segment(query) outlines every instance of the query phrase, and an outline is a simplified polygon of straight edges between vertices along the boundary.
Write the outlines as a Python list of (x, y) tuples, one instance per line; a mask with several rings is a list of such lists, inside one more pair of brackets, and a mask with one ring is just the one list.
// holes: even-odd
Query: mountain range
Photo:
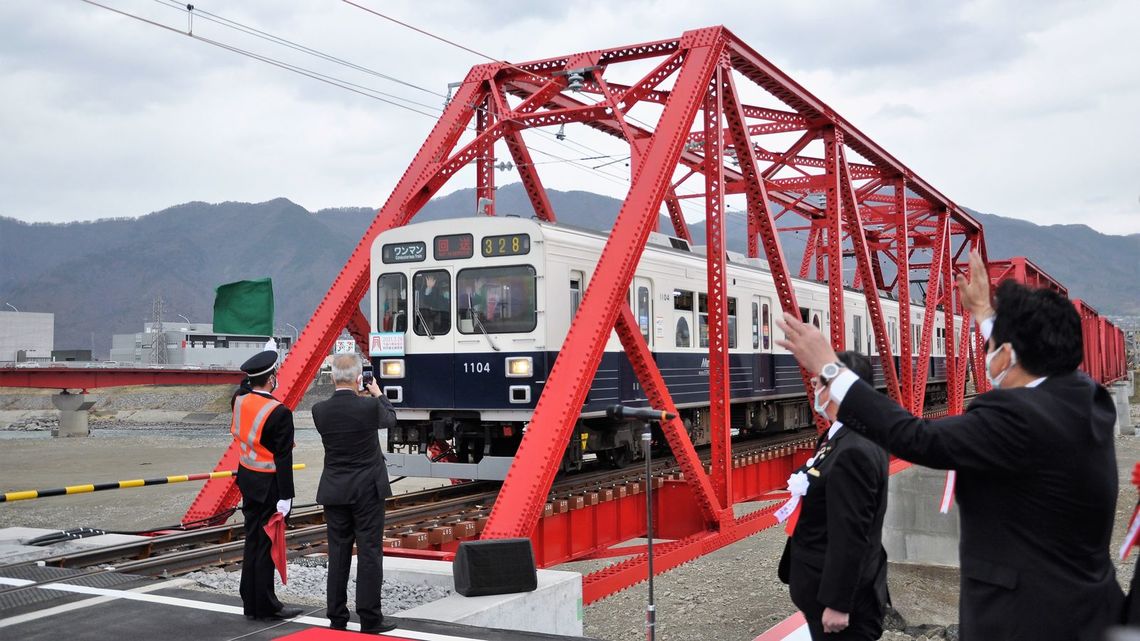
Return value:
[[(376, 213), (375, 208), (336, 208), (311, 212), (284, 198), (260, 203), (186, 203), (140, 217), (55, 224), (25, 222), (0, 216), (0, 298), (24, 311), (55, 312), (55, 348), (92, 348), (98, 358), (108, 353), (112, 334), (139, 332), (151, 320), (153, 300), (163, 298), (165, 321), (177, 324), (181, 315), (197, 323), (211, 320), (214, 288), (224, 282), (268, 276), (274, 280), (277, 325), (304, 325)], [(1026, 221), (975, 212), (985, 229), (990, 258), (1026, 255), (1069, 288), (1071, 296), (1086, 299), (1103, 314), (1140, 314), (1140, 234), (1117, 236), (1102, 234), (1084, 225), (1039, 226)], [(547, 190), (560, 222), (601, 230), (610, 229), (622, 201), (588, 192)], [(466, 189), (430, 201), (414, 219), (423, 220), (474, 215), (474, 190)], [(532, 216), (533, 212), (521, 184), (513, 183), (499, 188), (495, 204), (500, 215)], [(729, 209), (726, 230), (730, 250), (744, 252), (745, 220), (741, 212)], [(793, 273), (799, 265), (805, 238), (788, 234), (782, 244)], [(690, 225), (696, 244), (703, 243), (704, 226), (700, 222)]]

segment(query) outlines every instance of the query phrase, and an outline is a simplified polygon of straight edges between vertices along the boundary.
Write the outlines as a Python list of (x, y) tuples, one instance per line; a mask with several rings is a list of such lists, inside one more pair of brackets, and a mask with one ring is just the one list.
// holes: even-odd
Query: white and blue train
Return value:
[[(379, 234), (371, 249), (370, 355), (379, 385), (397, 409), (398, 426), (388, 431), (389, 468), (395, 473), (418, 476), (503, 479), (604, 247), (606, 236), (594, 231), (513, 217), (477, 217), (415, 223)], [(653, 232), (639, 263), (629, 293), (630, 307), (695, 444), (708, 443), (708, 333), (705, 248)], [(774, 342), (781, 336), (773, 320), (780, 310), (767, 262), (729, 252), (728, 331), (732, 429), (741, 433), (802, 428), (812, 423), (811, 411), (794, 359)], [(645, 397), (615, 333), (611, 334), (561, 465), (571, 471), (593, 458), (616, 466), (638, 457), (634, 427), (605, 419), (605, 408), (614, 404), (645, 405)], [(847, 291), (844, 305), (847, 349), (869, 354), (879, 371), (863, 292)], [(802, 318), (829, 333), (828, 290), (826, 283), (793, 279)], [(927, 392), (930, 405), (945, 401), (945, 317), (937, 310)], [(881, 300), (893, 353), (898, 354), (899, 304), (886, 296)], [(916, 354), (924, 308), (912, 304), (909, 317)], [(426, 454), (447, 451), (447, 461), (433, 462)]]

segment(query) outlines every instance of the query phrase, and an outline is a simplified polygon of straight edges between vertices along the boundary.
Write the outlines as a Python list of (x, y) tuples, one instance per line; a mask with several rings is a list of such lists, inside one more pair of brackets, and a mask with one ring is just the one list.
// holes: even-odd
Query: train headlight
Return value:
[(507, 377), (529, 377), (533, 375), (533, 361), (532, 357), (508, 357), (506, 360), (506, 367), (505, 369)]
[(385, 379), (400, 378), (404, 377), (404, 359), (383, 359), (380, 365), (380, 377)]

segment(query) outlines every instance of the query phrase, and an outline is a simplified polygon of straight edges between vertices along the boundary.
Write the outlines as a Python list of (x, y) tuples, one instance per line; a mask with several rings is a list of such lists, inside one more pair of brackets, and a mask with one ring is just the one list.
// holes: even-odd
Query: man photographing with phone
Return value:
[(312, 411), (314, 423), (325, 449), (324, 467), (315, 500), (324, 506), (328, 528), (329, 558), (327, 589), (327, 614), (332, 629), (346, 630), (350, 615), (347, 606), (347, 586), (354, 544), (358, 553), (356, 607), (363, 633), (383, 633), (395, 628), (396, 624), (385, 620), (381, 612), (382, 560), (381, 551), (384, 521), (384, 499), (392, 494), (378, 431), (393, 427), (396, 421), (395, 412), (391, 404), (382, 394), (373, 377), (371, 367), (363, 372), (360, 358), (354, 354), (341, 354), (333, 359), (332, 377), (336, 389), (330, 398), (315, 404)]

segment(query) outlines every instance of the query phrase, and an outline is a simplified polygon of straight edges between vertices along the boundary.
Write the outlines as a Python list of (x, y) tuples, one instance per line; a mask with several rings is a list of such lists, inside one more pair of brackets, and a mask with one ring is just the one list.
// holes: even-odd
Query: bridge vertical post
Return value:
[(834, 126), (823, 127), (823, 137), (825, 152), (825, 176), (826, 219), (823, 224), (823, 229), (826, 233), (826, 252), (817, 252), (817, 261), (826, 255), (829, 304), (830, 339), (832, 347), (837, 353), (846, 350), (845, 315), (843, 269), (843, 217), (859, 216), (857, 211), (844, 211), (843, 190), (840, 147), (842, 138), (837, 133)]
[(906, 182), (904, 177), (898, 176), (892, 183), (894, 194), (895, 236), (894, 248), (897, 256), (896, 295), (900, 309), (899, 328), (900, 402), (906, 409), (913, 407), (913, 346), (910, 297), (909, 222), (906, 193)]
[(704, 104), (704, 146), (705, 166), (704, 171), (706, 227), (707, 297), (707, 335), (709, 366), (709, 407), (712, 483), (720, 506), (731, 506), (733, 501), (729, 348), (727, 341), (727, 279), (723, 192), (724, 181), (723, 98), (723, 76), (727, 73), (723, 63), (718, 66), (710, 84)]

